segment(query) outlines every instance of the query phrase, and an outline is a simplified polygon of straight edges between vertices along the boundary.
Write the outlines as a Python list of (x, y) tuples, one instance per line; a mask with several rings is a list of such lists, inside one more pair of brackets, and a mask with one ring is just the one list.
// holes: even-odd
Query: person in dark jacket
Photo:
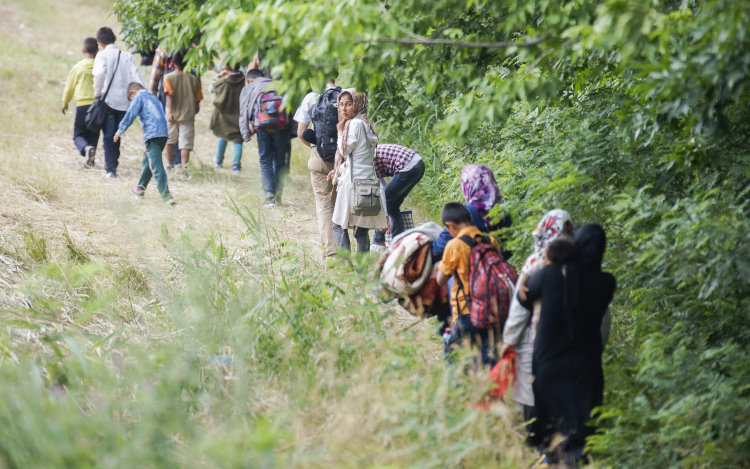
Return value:
[(238, 63), (233, 66), (227, 65), (210, 86), (208, 91), (215, 93), (214, 106), (210, 124), (210, 129), (218, 139), (217, 152), (214, 161), (216, 168), (222, 168), (225, 152), (229, 141), (233, 143), (233, 159), (232, 172), (238, 174), (241, 170), (242, 147), (243, 139), (239, 124), (240, 112), (240, 97), (245, 84), (245, 78), (240, 70), (240, 64)]
[(540, 461), (549, 456), (555, 458), (545, 461), (550, 464), (559, 462), (568, 467), (575, 467), (577, 460), (581, 458), (587, 437), (594, 433), (594, 428), (587, 426), (592, 410), (602, 404), (604, 383), (602, 364), (603, 345), (601, 331), (602, 320), (612, 299), (616, 284), (614, 276), (600, 270), (606, 243), (605, 231), (600, 225), (588, 224), (581, 227), (574, 236), (578, 256), (576, 261), (561, 265), (554, 264), (546, 266), (531, 277), (526, 284), (526, 299), (519, 294), (518, 299), (525, 308), (532, 309), (535, 301), (541, 300), (541, 312), (535, 340), (532, 362), (535, 422), (531, 426), (531, 431), (527, 441), (544, 453), (548, 450), (553, 435), (559, 433), (567, 439), (557, 447), (560, 452), (541, 454)]

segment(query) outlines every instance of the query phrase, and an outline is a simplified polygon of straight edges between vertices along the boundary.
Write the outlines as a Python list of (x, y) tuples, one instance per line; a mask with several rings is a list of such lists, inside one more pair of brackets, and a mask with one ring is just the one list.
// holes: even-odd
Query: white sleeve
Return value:
[[(532, 313), (520, 304), (516, 294), (513, 294), (508, 315), (503, 332), (503, 342), (515, 347), (518, 345), (527, 326)], [(517, 291), (520, 285), (520, 275), (515, 286), (515, 291)]]
[(102, 52), (95, 57), (94, 65), (92, 70), (94, 86), (94, 96), (101, 96), (105, 80), (106, 74), (106, 67), (105, 60)]
[(350, 123), (347, 135), (346, 152), (344, 152), (342, 146), (343, 140), (342, 136), (338, 138), (338, 150), (346, 157), (354, 151), (359, 138), (366, 138), (367, 135), (361, 136), (364, 130), (364, 122), (360, 119), (356, 118)]
[(295, 121), (304, 125), (309, 125), (312, 120), (312, 111), (317, 102), (319, 94), (312, 92), (306, 95), (302, 102), (300, 106), (297, 110), (294, 116)]

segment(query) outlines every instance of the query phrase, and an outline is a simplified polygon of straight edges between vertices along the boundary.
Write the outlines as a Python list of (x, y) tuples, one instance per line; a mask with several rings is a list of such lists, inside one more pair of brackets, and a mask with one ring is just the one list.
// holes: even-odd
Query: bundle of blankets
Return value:
[(430, 317), (446, 312), (449, 308), (447, 286), (440, 287), (437, 283), (437, 266), (431, 251), (431, 246), (438, 238), (443, 229), (434, 222), (429, 222), (402, 233), (393, 239), (388, 253), (381, 257), (379, 265), (382, 284), (382, 296), (385, 301), (397, 298), (400, 304), (414, 315), (420, 317)]

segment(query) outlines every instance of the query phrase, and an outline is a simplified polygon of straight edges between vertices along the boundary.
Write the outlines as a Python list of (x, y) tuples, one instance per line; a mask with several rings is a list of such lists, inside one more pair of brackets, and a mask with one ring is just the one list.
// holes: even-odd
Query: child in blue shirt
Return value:
[(165, 203), (171, 205), (175, 203), (169, 191), (166, 173), (162, 160), (162, 154), (168, 139), (167, 121), (160, 100), (146, 91), (142, 85), (136, 82), (132, 82), (127, 87), (128, 99), (131, 103), (129, 109), (120, 123), (119, 128), (113, 139), (116, 143), (137, 117), (140, 118), (146, 150), (144, 154), (142, 173), (138, 185), (129, 191), (136, 197), (143, 197), (147, 185), (153, 176), (157, 182), (157, 187)]

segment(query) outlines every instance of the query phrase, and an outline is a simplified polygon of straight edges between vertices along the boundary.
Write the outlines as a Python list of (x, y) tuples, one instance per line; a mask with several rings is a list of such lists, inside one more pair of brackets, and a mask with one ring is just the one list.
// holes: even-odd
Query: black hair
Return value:
[(184, 51), (179, 51), (174, 54), (172, 58), (174, 64), (176, 68), (180, 69), (178, 70), (183, 70), (185, 65), (184, 57), (186, 52), (183, 50)]
[(98, 48), (97, 39), (92, 37), (86, 37), (83, 42), (83, 48), (84, 52), (90, 54), (94, 55), (98, 52)]
[(113, 44), (116, 39), (114, 32), (111, 28), (105, 26), (99, 29), (96, 34), (96, 40), (101, 43), (106, 45)]
[(135, 90), (137, 91), (145, 89), (140, 83), (136, 82), (130, 82), (127, 87), (127, 91), (128, 93)]
[(241, 66), (242, 65), (238, 62), (233, 64), (229, 63), (228, 62), (227, 67), (229, 67), (229, 69), (235, 72), (237, 72), (240, 70)]
[(467, 224), (472, 225), (472, 218), (468, 209), (463, 205), (457, 202), (452, 202), (444, 205), (441, 211), (441, 215), (442, 223), (452, 222), (456, 224)]
[(264, 77), (264, 75), (262, 71), (258, 69), (251, 69), (246, 71), (246, 78), (249, 79), (254, 79)]
[(546, 249), (546, 257), (552, 264), (559, 265), (565, 265), (575, 260), (577, 256), (577, 252), (576, 245), (572, 238), (568, 236), (560, 236), (549, 244)]

